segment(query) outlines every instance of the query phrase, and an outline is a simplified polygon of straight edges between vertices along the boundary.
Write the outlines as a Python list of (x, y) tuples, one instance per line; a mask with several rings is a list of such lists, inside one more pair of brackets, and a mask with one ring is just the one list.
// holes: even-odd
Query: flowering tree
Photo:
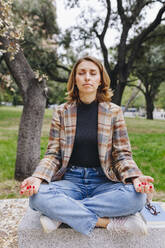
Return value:
[(17, 152), (16, 164), (15, 177), (17, 180), (21, 180), (30, 175), (37, 165), (40, 158), (40, 142), (41, 130), (45, 107), (46, 101), (46, 93), (47, 89), (46, 84), (46, 76), (34, 72), (26, 59), (22, 50), (19, 44), (24, 38), (24, 28), (25, 24), (23, 20), (17, 25), (13, 25), (12, 0), (1, 0), (0, 5), (0, 51), (1, 55), (5, 61), (9, 69), (11, 74), (19, 88), (23, 101), (24, 105), (20, 123), (18, 139)]

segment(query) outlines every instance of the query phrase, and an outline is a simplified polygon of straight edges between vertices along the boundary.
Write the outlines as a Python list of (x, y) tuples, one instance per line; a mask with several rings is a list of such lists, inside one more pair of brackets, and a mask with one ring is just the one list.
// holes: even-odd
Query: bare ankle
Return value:
[(96, 223), (96, 227), (101, 227), (106, 228), (109, 223), (110, 223), (110, 219), (108, 218), (104, 217), (102, 218), (98, 218), (98, 222)]

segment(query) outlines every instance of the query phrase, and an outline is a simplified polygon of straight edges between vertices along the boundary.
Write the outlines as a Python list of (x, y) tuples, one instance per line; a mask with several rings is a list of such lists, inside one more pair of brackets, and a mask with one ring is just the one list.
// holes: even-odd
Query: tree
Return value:
[(134, 70), (134, 75), (138, 77), (141, 81), (142, 82), (142, 86), (135, 86), (145, 95), (146, 107), (147, 119), (153, 119), (154, 102), (159, 91), (160, 84), (164, 82), (165, 74), (165, 68), (164, 64), (165, 58), (165, 49), (164, 45), (165, 39), (162, 35), (165, 29), (165, 25), (162, 25), (154, 31), (152, 35), (148, 37), (148, 38), (143, 45), (139, 50), (139, 53), (136, 59), (136, 62)]
[[(16, 23), (14, 27), (13, 21), (12, 2), (11, 0), (5, 1), (6, 0), (1, 0), (0, 5), (0, 49), (2, 56), (6, 63), (9, 70), (17, 85), (20, 91), (23, 101), (24, 105), (23, 112), (21, 118), (19, 130), (17, 150), (15, 177), (16, 179), (21, 180), (25, 178), (31, 174), (37, 165), (39, 161), (40, 157), (40, 140), (41, 130), (45, 107), (46, 101), (46, 94), (47, 89), (45, 76), (34, 72), (24, 55), (23, 51), (19, 45), (19, 41), (22, 40), (22, 43), (24, 37), (23, 33), (26, 26), (25, 22), (21, 23), (21, 20), (16, 26)], [(45, 8), (51, 10), (55, 8), (52, 4), (52, 1), (48, 0), (39, 1), (41, 3), (44, 16), (43, 17), (43, 27), (45, 31), (46, 35), (50, 32), (47, 26), (47, 17), (49, 17), (49, 13), (45, 11)], [(31, 1), (31, 3), (34, 2), (36, 3), (37, 1)]]
[(163, 82), (160, 86), (158, 91), (159, 91), (156, 97), (155, 106), (159, 108), (161, 108), (165, 110), (165, 82)]
[[(58, 103), (62, 101), (60, 94), (63, 94), (62, 88), (66, 88), (64, 84), (68, 81), (67, 80), (70, 69), (65, 67), (62, 63), (62, 59), (57, 53), (57, 48), (62, 44), (66, 44), (64, 37), (60, 35), (59, 39), (59, 29), (56, 23), (56, 15), (54, 9), (47, 0), (42, 1), (37, 0), (33, 1), (25, 0), (22, 2), (18, 0), (15, 0), (12, 7), (14, 14), (13, 21), (15, 25), (19, 25), (21, 19), (24, 15), (24, 39), (20, 43), (22, 49), (26, 58), (31, 66), (36, 72), (36, 74), (46, 74), (48, 77), (47, 83), (49, 91), (48, 92), (47, 105), (54, 103)], [(20, 96), (18, 88), (13, 78), (9, 73), (8, 69), (2, 58), (2, 62), (0, 66), (1, 76), (0, 74), (1, 88), (1, 92), (11, 94), (10, 101), (15, 104), (13, 105), (20, 104)], [(58, 80), (60, 81), (58, 83), (54, 82)], [(7, 83), (5, 79), (5, 78), (7, 78)]]
[[(112, 9), (110, 0), (98, 0), (98, 3), (102, 4), (102, 9), (99, 14), (94, 11), (91, 7), (89, 13), (82, 11), (82, 15), (79, 19), (81, 20), (81, 27), (74, 28), (76, 31), (74, 31), (78, 39), (83, 39), (85, 44), (94, 44), (98, 49), (98, 43), (94, 42), (96, 37), (98, 39), (101, 50), (103, 56), (104, 62), (105, 67), (111, 79), (111, 87), (114, 91), (113, 103), (114, 102), (120, 105), (123, 93), (125, 88), (127, 84), (128, 78), (131, 72), (138, 53), (140, 47), (144, 42), (150, 33), (152, 33), (157, 26), (162, 22), (163, 18), (163, 14), (165, 11), (165, 5), (164, 1), (134, 0), (124, 1), (120, 0), (116, 0), (117, 9), (115, 10)], [(117, 46), (116, 61), (112, 63), (110, 62), (108, 49), (105, 44), (105, 36), (109, 28), (111, 29), (115, 27), (119, 32), (119, 41)], [(146, 25), (142, 23), (145, 13), (146, 8), (152, 8), (157, 1), (161, 6), (154, 20), (150, 24)], [(73, 7), (77, 4), (81, 4), (79, 0), (73, 0), (68, 2), (69, 7)], [(106, 16), (104, 19), (103, 15), (105, 15), (105, 9), (106, 11)], [(134, 38), (133, 35), (129, 33), (134, 33)], [(110, 35), (108, 39), (111, 39)], [(77, 33), (78, 29), (79, 33)]]
[(127, 101), (126, 106), (125, 104), (124, 111), (122, 112), (126, 112), (128, 109), (131, 103), (134, 102), (134, 101), (138, 95), (140, 90), (139, 89), (140, 85), (141, 87), (141, 81), (139, 81), (138, 84), (138, 88), (136, 88), (134, 87), (132, 91), (132, 93), (128, 100)]

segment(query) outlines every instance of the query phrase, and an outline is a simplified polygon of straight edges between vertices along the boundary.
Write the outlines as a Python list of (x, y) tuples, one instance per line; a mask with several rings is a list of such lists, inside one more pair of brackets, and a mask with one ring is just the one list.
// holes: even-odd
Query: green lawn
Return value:
[[(126, 118), (127, 127), (132, 147), (134, 159), (143, 172), (144, 174), (153, 176), (155, 180), (155, 186), (156, 190), (165, 193), (165, 127), (165, 121), (156, 120), (150, 121), (152, 120)], [(14, 197), (15, 195), (13, 188), (13, 184), (15, 184), (14, 177), (14, 167), (16, 155), (17, 135), (18, 131), (19, 121), (22, 109), (17, 107), (0, 107), (0, 190), (4, 192), (0, 194), (0, 198), (4, 198), (5, 193), (5, 189), (8, 187), (12, 190), (8, 197)], [(49, 130), (52, 114), (52, 109), (47, 109), (45, 113), (44, 123), (42, 131), (41, 144), (41, 158), (42, 158), (47, 146), (48, 136)], [(1, 185), (7, 185), (2, 187)]]

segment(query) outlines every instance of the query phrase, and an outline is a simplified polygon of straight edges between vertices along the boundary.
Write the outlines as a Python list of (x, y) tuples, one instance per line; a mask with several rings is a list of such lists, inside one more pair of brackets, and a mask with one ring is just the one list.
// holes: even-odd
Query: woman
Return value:
[(152, 183), (154, 178), (148, 176), (144, 176), (135, 163), (132, 158), (131, 150), (126, 128), (121, 108), (110, 102), (112, 92), (109, 90), (110, 80), (106, 71), (102, 64), (95, 58), (87, 56), (78, 60), (74, 66), (70, 75), (67, 86), (68, 92), (68, 101), (65, 103), (55, 108), (51, 125), (49, 142), (46, 154), (39, 164), (32, 176), (24, 180), (21, 185), (21, 193), (30, 197), (30, 207), (42, 213), (40, 220), (44, 230), (48, 232), (58, 227), (62, 222), (67, 224), (77, 231), (84, 234), (89, 235), (95, 226), (107, 228), (109, 230), (121, 230), (129, 232), (135, 232), (143, 234), (147, 232), (145, 225), (137, 213), (144, 207), (146, 200), (146, 195), (154, 191)]

